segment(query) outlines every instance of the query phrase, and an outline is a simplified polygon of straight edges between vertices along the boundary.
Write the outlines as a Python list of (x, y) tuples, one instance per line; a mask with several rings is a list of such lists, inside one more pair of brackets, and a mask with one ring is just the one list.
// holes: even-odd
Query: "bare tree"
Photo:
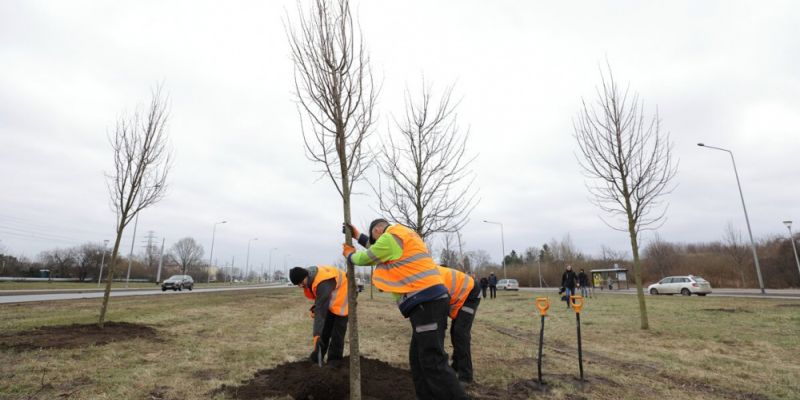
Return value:
[(75, 256), (75, 268), (77, 272), (77, 276), (80, 281), (84, 281), (90, 272), (99, 273), (104, 248), (102, 244), (94, 243), (88, 243), (78, 246), (73, 249)]
[(645, 258), (651, 260), (652, 262), (658, 270), (660, 276), (667, 276), (673, 268), (678, 264), (679, 252), (676, 246), (662, 239), (660, 235), (656, 233), (653, 239), (644, 249), (644, 254)]
[(378, 198), (380, 210), (392, 219), (415, 230), (424, 240), (433, 233), (455, 233), (468, 222), (469, 216), (476, 204), (476, 191), (471, 190), (475, 175), (470, 168), (471, 162), (476, 158), (467, 156), (468, 131), (462, 134), (457, 124), (456, 103), (452, 99), (453, 86), (447, 87), (439, 100), (435, 100), (431, 89), (423, 83), (421, 95), (415, 100), (407, 88), (405, 96), (405, 113), (403, 121), (395, 121), (398, 139), (394, 139), (392, 134), (388, 135), (388, 143), (383, 143), (379, 152), (378, 163), (378, 184), (372, 188)]
[(614, 229), (628, 232), (633, 256), (634, 275), (640, 309), (641, 329), (648, 329), (648, 320), (642, 282), (638, 235), (642, 229), (655, 229), (661, 224), (667, 208), (660, 209), (662, 197), (671, 191), (670, 182), (676, 173), (677, 167), (672, 156), (669, 135), (661, 130), (659, 117), (657, 112), (651, 117), (646, 117), (643, 102), (636, 93), (629, 94), (629, 88), (621, 89), (614, 79), (610, 66), (607, 73), (601, 72), (601, 87), (597, 89), (597, 100), (595, 104), (588, 104), (583, 99), (580, 113), (573, 121), (574, 133), (580, 152), (579, 161), (586, 175), (593, 183), (587, 185), (595, 205), (611, 216), (614, 221), (603, 221)]
[(168, 107), (161, 93), (161, 87), (157, 86), (153, 91), (151, 101), (144, 111), (138, 110), (130, 116), (124, 116), (119, 119), (113, 133), (108, 136), (114, 155), (114, 171), (106, 175), (112, 207), (116, 214), (116, 236), (108, 267), (108, 271), (104, 295), (98, 325), (102, 329), (104, 324), (115, 266), (117, 262), (121, 238), (125, 228), (140, 211), (156, 203), (163, 198), (166, 190), (166, 180), (171, 164), (171, 160), (166, 129), (168, 118)]
[(59, 248), (43, 252), (38, 256), (44, 266), (51, 270), (50, 277), (56, 277), (63, 278), (69, 276), (69, 271), (76, 263), (76, 257), (75, 250), (71, 248), (65, 249)]
[(723, 250), (732, 260), (736, 271), (740, 277), (741, 287), (746, 287), (744, 271), (745, 264), (750, 260), (749, 250), (742, 240), (741, 234), (740, 230), (736, 230), (732, 223), (729, 221), (726, 226), (723, 237)]
[[(369, 63), (369, 59), (361, 32), (355, 28), (349, 2), (345, 0), (315, 0), (306, 15), (298, 5), (298, 21), (290, 25), (287, 33), (295, 67), (294, 82), (301, 115), (301, 127), (308, 158), (321, 165), (323, 176), (330, 178), (342, 200), (344, 223), (349, 226), (351, 219), (350, 199), (353, 185), (362, 175), (369, 163), (368, 157), (362, 150), (362, 146), (369, 133), (374, 122), (373, 112), (377, 96)], [(354, 266), (349, 262), (347, 266), (349, 310), (350, 399), (361, 399), (359, 340), (357, 318), (357, 292)], [(352, 233), (348, 228), (345, 232), (345, 243), (352, 246)]]
[(173, 244), (171, 254), (177, 264), (180, 266), (182, 274), (186, 274), (188, 270), (193, 267), (198, 266), (202, 263), (202, 259), (204, 255), (204, 248), (191, 237), (186, 237)]
[(454, 246), (454, 238), (452, 234), (444, 234), (443, 239), (443, 247), (440, 253), (440, 264), (444, 265), (450, 268), (458, 269), (460, 263), (459, 258), (456, 251), (453, 246)]

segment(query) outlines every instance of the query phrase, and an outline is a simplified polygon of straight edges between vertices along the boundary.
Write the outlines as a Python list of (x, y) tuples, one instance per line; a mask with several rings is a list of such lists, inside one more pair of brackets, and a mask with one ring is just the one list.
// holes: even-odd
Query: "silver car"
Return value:
[(517, 280), (515, 279), (502, 279), (496, 284), (497, 289), (508, 290), (514, 290), (518, 291), (519, 289), (519, 285)]
[(677, 276), (667, 277), (656, 283), (649, 286), (648, 291), (651, 295), (668, 294), (681, 294), (688, 297), (692, 294), (703, 296), (712, 292), (711, 284), (701, 277), (690, 275), (686, 276)]

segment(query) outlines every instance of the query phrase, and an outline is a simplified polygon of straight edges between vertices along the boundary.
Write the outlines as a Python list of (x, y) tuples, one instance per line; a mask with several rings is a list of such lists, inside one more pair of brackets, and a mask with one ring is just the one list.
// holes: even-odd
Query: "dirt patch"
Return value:
[(800, 303), (794, 303), (790, 304), (777, 304), (776, 307), (787, 307), (785, 308), (794, 307), (800, 307)]
[(738, 312), (747, 313), (751, 313), (752, 311), (740, 308), (712, 308), (710, 309), (702, 309), (702, 311), (713, 312), (720, 312), (733, 313)]
[[(224, 394), (227, 398), (250, 400), (288, 396), (296, 400), (343, 400), (349, 398), (349, 357), (346, 357), (340, 366), (336, 367), (327, 366), (320, 368), (305, 360), (282, 364), (272, 369), (257, 371), (252, 379), (243, 381), (237, 386), (223, 385), (209, 395)], [(416, 398), (410, 371), (392, 366), (386, 362), (361, 357), (362, 398), (366, 400), (378, 399), (391, 400), (412, 400)], [(493, 400), (507, 397), (493, 395), (494, 389), (475, 384), (468, 386), (468, 391), (473, 399)]]
[(729, 387), (725, 387), (705, 382), (689, 377), (678, 376), (662, 373), (660, 377), (668, 379), (669, 383), (675, 387), (679, 387), (686, 391), (693, 391), (711, 396), (721, 397), (726, 399), (737, 400), (769, 400), (768, 396), (759, 393), (739, 391)]
[(95, 345), (103, 345), (108, 343), (131, 340), (141, 338), (151, 340), (158, 340), (158, 334), (154, 328), (144, 325), (121, 322), (107, 322), (101, 331), (96, 324), (83, 325), (79, 324), (56, 326), (47, 326), (27, 331), (4, 334), (0, 334), (0, 349), (31, 350), (51, 348), (56, 349), (80, 348)]

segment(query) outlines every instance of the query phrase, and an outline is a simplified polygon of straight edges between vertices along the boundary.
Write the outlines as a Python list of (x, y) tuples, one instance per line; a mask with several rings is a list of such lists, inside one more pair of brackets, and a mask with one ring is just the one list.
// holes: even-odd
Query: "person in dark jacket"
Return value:
[(483, 296), (484, 300), (487, 296), (487, 289), (489, 285), (488, 280), (486, 277), (482, 277), (480, 280), (480, 286), (482, 294), (482, 298)]
[(577, 283), (577, 275), (572, 269), (571, 265), (567, 265), (566, 269), (562, 275), (562, 279), (561, 286), (565, 291), (566, 298), (567, 308), (570, 308), (570, 296), (575, 294), (575, 291)]
[(497, 287), (496, 289), (497, 283), (497, 278), (494, 273), (491, 273), (488, 279), (488, 283), (490, 291), (490, 297), (494, 299), (495, 297), (496, 299), (496, 293)]
[(584, 298), (589, 297), (591, 294), (589, 290), (590, 285), (588, 276), (582, 268), (578, 274), (578, 283), (580, 290), (581, 294)]
[(319, 357), (325, 358), (326, 354), (329, 366), (339, 366), (343, 358), (344, 341), (347, 328), (349, 310), (347, 298), (347, 278), (344, 272), (332, 266), (313, 266), (308, 268), (296, 267), (292, 268), (289, 273), (291, 283), (303, 289), (305, 296), (315, 302), (310, 310), (313, 321), (313, 345), (309, 360), (315, 363), (320, 362)]

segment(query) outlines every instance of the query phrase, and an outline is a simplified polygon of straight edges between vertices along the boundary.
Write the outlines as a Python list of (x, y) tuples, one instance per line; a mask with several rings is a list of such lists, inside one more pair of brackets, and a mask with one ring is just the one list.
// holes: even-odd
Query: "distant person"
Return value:
[(581, 295), (585, 298), (591, 296), (591, 292), (589, 290), (589, 279), (587, 275), (582, 268), (578, 275), (578, 283), (580, 290)]
[(489, 281), (486, 277), (482, 277), (480, 280), (480, 286), (482, 294), (482, 297), (485, 299), (487, 296), (487, 289), (489, 285)]
[(450, 295), (450, 307), (449, 316), (452, 320), (450, 333), (453, 350), (451, 367), (455, 370), (460, 382), (473, 383), (473, 368), (471, 354), (471, 330), (480, 300), (480, 288), (472, 277), (460, 271), (442, 266), (438, 268)]
[(577, 276), (572, 269), (571, 265), (567, 265), (562, 277), (561, 287), (564, 289), (566, 298), (567, 308), (570, 308), (570, 296), (576, 294)]
[(488, 283), (490, 291), (490, 297), (494, 299), (495, 297), (496, 299), (496, 293), (497, 287), (496, 289), (497, 283), (497, 278), (494, 273), (491, 273), (488, 279)]
[(335, 267), (329, 266), (314, 266), (307, 268), (295, 267), (290, 270), (289, 274), (292, 284), (297, 285), (302, 288), (305, 296), (315, 302), (310, 311), (314, 321), (312, 331), (313, 339), (312, 352), (309, 357), (310, 361), (317, 363), (320, 356), (324, 359), (327, 353), (327, 360), (329, 365), (336, 366), (341, 363), (343, 357), (344, 341), (347, 328), (349, 310), (348, 303), (348, 282), (345, 272)]

